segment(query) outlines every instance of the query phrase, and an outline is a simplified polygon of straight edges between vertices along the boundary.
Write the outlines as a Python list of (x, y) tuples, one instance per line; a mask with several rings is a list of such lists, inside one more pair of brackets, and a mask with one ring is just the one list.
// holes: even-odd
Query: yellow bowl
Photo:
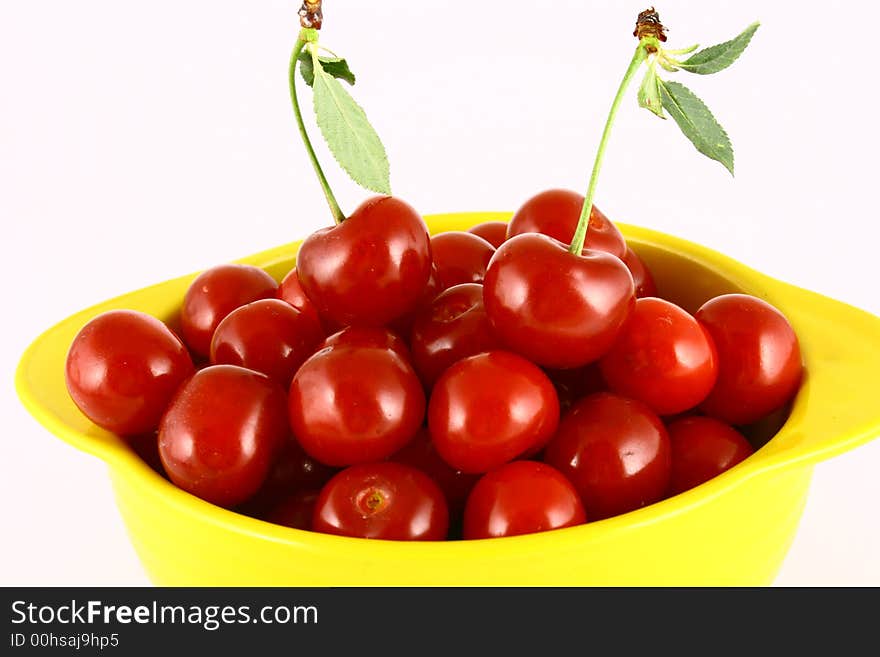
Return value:
[[(784, 427), (749, 459), (697, 488), (636, 511), (597, 522), (550, 532), (501, 539), (415, 543), (344, 538), (277, 526), (214, 506), (178, 489), (147, 466), (121, 439), (91, 424), (72, 403), (65, 388), (63, 369), (67, 350), (75, 334), (93, 316), (114, 308), (137, 309), (169, 321), (174, 318), (193, 274), (124, 295), (75, 314), (42, 334), (21, 357), (15, 384), (25, 407), (49, 430), (78, 449), (97, 455), (108, 464), (117, 502), (133, 544), (152, 581), (160, 585), (272, 585), (295, 586), (406, 585), (760, 585), (772, 582), (794, 537), (815, 463), (865, 443), (880, 433), (880, 415), (873, 383), (880, 368), (880, 318), (827, 298), (772, 279), (705, 247), (643, 228), (620, 225), (629, 243), (653, 271), (661, 294), (692, 310), (715, 294), (742, 290), (767, 300), (788, 316), (799, 337), (807, 374)], [(240, 260), (264, 268), (279, 280), (293, 266), (297, 242)], [(509, 220), (510, 213), (463, 213), (426, 217), (432, 231), (461, 230), (482, 221)]]

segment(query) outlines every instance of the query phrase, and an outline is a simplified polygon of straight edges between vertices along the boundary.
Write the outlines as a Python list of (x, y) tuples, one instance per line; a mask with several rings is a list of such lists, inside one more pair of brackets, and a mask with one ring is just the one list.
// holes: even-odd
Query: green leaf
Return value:
[[(351, 85), (355, 85), (355, 77), (349, 68), (346, 60), (342, 58), (327, 57), (318, 55), (317, 57), (323, 70), (335, 78), (342, 79)], [(304, 50), (299, 56), (300, 70), (302, 76), (305, 82), (309, 87), (313, 86), (314, 76), (314, 67), (312, 55)]]
[(653, 67), (648, 67), (647, 71), (638, 91), (638, 102), (639, 106), (649, 110), (662, 119), (666, 118), (663, 109), (661, 101), (658, 81), (659, 79)]
[(363, 110), (337, 80), (323, 69), (320, 62), (315, 71), (313, 90), (314, 108), (318, 125), (331, 151), (338, 162), (355, 182), (369, 190), (390, 195), (390, 167), (385, 149)]
[(710, 74), (718, 72), (730, 66), (742, 53), (748, 45), (759, 26), (760, 22), (754, 22), (735, 38), (729, 41), (706, 48), (697, 52), (689, 58), (678, 64), (680, 68), (692, 73), (703, 74)]
[(733, 176), (734, 158), (732, 147), (727, 134), (714, 117), (706, 105), (692, 92), (680, 83), (657, 79), (663, 107), (672, 117), (683, 132), (700, 152), (708, 157), (721, 163)]

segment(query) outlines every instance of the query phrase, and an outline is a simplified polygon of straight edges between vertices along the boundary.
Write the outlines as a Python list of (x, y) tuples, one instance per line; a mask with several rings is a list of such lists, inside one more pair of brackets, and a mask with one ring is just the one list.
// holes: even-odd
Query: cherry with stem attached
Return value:
[[(639, 105), (662, 117), (666, 111), (699, 151), (733, 172), (733, 151), (726, 133), (696, 94), (677, 82), (663, 81), (657, 75), (656, 65), (671, 71), (681, 70), (699, 74), (715, 73), (729, 66), (743, 52), (759, 25), (755, 22), (734, 39), (699, 51), (682, 62), (675, 57), (697, 49), (669, 50), (661, 46), (666, 40), (665, 29), (653, 8), (639, 13), (634, 34), (639, 41), (612, 102), (600, 140), (578, 221), (569, 244), (558, 240), (567, 239), (570, 222), (568, 209), (576, 194), (554, 189), (531, 198), (510, 224), (507, 240), (494, 253), (484, 279), (484, 304), (495, 332), (506, 347), (548, 368), (578, 368), (599, 359), (611, 346), (633, 308), (636, 286), (629, 268), (620, 259), (627, 258), (626, 243), (589, 238), (594, 229), (604, 232), (604, 225), (591, 225), (602, 215), (593, 207), (597, 184), (613, 123), (627, 89), (644, 62), (648, 70), (638, 92)], [(639, 292), (645, 294), (645, 276), (640, 277)], [(544, 233), (525, 232), (536, 228)]]
[(307, 2), (301, 11), (302, 27), (291, 56), (289, 74), (290, 95), (299, 132), (331, 212), (335, 225), (315, 232), (303, 242), (297, 255), (296, 270), (302, 288), (326, 324), (339, 328), (350, 325), (383, 326), (409, 313), (421, 300), (431, 272), (431, 251), (427, 227), (418, 212), (402, 200), (387, 195), (367, 199), (347, 218), (342, 211), (316, 156), (304, 124), (296, 87), (296, 68), (304, 51), (311, 55), (313, 85), (317, 87), (319, 79), (337, 84), (321, 67), (320, 59), (316, 54), (319, 27), (322, 23), (320, 2)]
[(634, 306), (634, 282), (629, 270), (620, 258), (605, 252), (583, 248), (590, 222), (597, 182), (612, 126), (625, 91), (656, 37), (642, 37), (613, 101), (600, 142), (578, 224), (569, 245), (540, 233), (525, 233), (511, 237), (498, 248), (490, 263), (484, 281), (484, 303), (492, 325), (500, 339), (511, 349), (546, 367), (559, 368), (580, 367), (598, 359), (610, 348)]

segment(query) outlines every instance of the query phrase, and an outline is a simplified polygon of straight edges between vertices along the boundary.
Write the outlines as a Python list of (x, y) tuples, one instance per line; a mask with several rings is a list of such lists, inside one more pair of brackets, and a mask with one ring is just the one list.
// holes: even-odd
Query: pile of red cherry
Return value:
[(369, 199), (341, 224), (314, 233), (301, 245), (295, 266), (280, 284), (256, 266), (226, 264), (202, 272), (189, 287), (175, 324), (127, 309), (107, 312), (92, 319), (74, 339), (67, 358), (66, 379), (71, 398), (91, 422), (127, 438), (143, 457), (178, 487), (209, 502), (279, 524), (348, 536), (405, 540), (499, 537), (561, 528), (625, 513), (694, 487), (744, 460), (755, 450), (742, 429), (783, 410), (796, 393), (803, 373), (797, 339), (787, 319), (773, 306), (751, 295), (729, 294), (710, 299), (694, 314), (659, 296), (651, 274), (611, 221), (594, 207), (582, 254), (568, 252), (584, 199), (574, 191), (550, 190), (529, 198), (508, 224), (493, 222), (431, 237), (416, 210), (394, 196)]

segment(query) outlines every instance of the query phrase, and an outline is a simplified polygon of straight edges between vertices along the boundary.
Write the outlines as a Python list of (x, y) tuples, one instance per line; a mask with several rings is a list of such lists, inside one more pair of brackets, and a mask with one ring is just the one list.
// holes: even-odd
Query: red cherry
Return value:
[(793, 398), (799, 387), (803, 370), (797, 337), (789, 322), (780, 311), (768, 303), (751, 295), (727, 294), (710, 299), (694, 315), (706, 327), (717, 348), (719, 368), (717, 383), (701, 407), (705, 413), (734, 425), (741, 425), (753, 423), (782, 407)]
[[(509, 223), (507, 234), (507, 238), (526, 233), (542, 233), (568, 245), (572, 242), (579, 220), (585, 200), (584, 196), (572, 191), (560, 189), (553, 189), (539, 193), (528, 200), (519, 208)], [(620, 258), (624, 256), (627, 246), (624, 238), (617, 228), (594, 204), (591, 211), (588, 230), (584, 244), (584, 251), (591, 250), (607, 252)]]
[(180, 317), (181, 328), (185, 342), (196, 356), (209, 357), (211, 339), (217, 326), (224, 317), (237, 308), (257, 300), (274, 297), (277, 290), (277, 283), (267, 272), (254, 266), (237, 264), (225, 264), (210, 268), (196, 277), (185, 294)]
[(228, 364), (237, 365), (266, 374), (286, 388), (298, 368), (313, 351), (323, 336), (323, 330), (315, 318), (302, 313), (287, 303), (278, 299), (262, 299), (237, 308), (224, 318), (216, 328), (211, 344), (210, 355), (212, 364)]
[(452, 467), (439, 455), (432, 441), (428, 429), (422, 428), (416, 437), (391, 457), (392, 461), (415, 467), (429, 476), (441, 489), (445, 496), (451, 513), (458, 514), (463, 510), (465, 502), (473, 486), (479, 478), (479, 474), (472, 474), (464, 473)]
[(205, 500), (221, 506), (235, 506), (255, 494), (265, 481), (272, 462), (289, 431), (286, 420), (284, 391), (279, 385), (263, 374), (233, 365), (215, 365), (199, 371), (181, 387), (162, 419), (159, 431), (159, 450), (164, 468), (175, 485)]
[(705, 399), (715, 384), (718, 370), (716, 350), (711, 337), (695, 318), (677, 305), (662, 299), (650, 297), (637, 300), (635, 306), (612, 347), (599, 361), (602, 374), (611, 391), (642, 401), (660, 415), (674, 415), (693, 408)]
[(431, 271), (431, 254), (428, 230), (420, 215), (409, 205), (395, 197), (375, 197), (363, 202), (342, 224), (315, 232), (302, 243), (297, 258), (297, 271), (302, 288), (315, 305), (322, 317), (340, 326), (356, 324), (382, 326), (410, 312), (422, 298)]
[(597, 359), (609, 349), (635, 302), (632, 276), (619, 258), (597, 251), (586, 251), (580, 256), (570, 254), (564, 244), (546, 235), (530, 233), (511, 238), (497, 250), (490, 263), (484, 283), (484, 304), (495, 333), (508, 348), (543, 366), (554, 368), (580, 367)]
[(315, 507), (312, 525), (314, 531), (355, 537), (394, 540), (442, 540), (447, 537), (449, 518), (446, 502), (440, 489), (427, 475), (412, 467), (395, 462), (379, 462), (352, 466), (335, 475), (322, 489)]
[(342, 466), (381, 460), (390, 456), (413, 438), (423, 423), (426, 403), (423, 388), (412, 367), (392, 349), (338, 346), (323, 349), (312, 356), (300, 367), (291, 384), (289, 398), (290, 424), (299, 443), (310, 456), (327, 465)]
[(547, 464), (533, 461), (521, 460), (508, 463), (483, 475), (474, 487), (467, 501), (464, 514), (463, 535), (464, 539), (477, 539), (519, 535), (544, 531), (586, 523), (586, 515), (576, 490), (563, 474)]
[(493, 351), (462, 359), (447, 369), (437, 382), (431, 395), (428, 411), (428, 426), (437, 451), (452, 467), (467, 473), (486, 472), (531, 450), (540, 449), (553, 435), (559, 422), (559, 404), (555, 390), (547, 375), (531, 362), (515, 354), (503, 351)]
[(434, 235), (431, 239), (431, 251), (441, 289), (446, 289), (455, 285), (466, 283), (482, 283), (486, 269), (495, 249), (489, 242), (471, 233), (459, 231), (450, 231)]
[(544, 460), (561, 471), (574, 485), (581, 497), (588, 519), (598, 520), (630, 511), (662, 499), (668, 487), (671, 469), (671, 452), (669, 436), (661, 420), (643, 403), (608, 393), (596, 393), (577, 402), (562, 419), (557, 433), (545, 449)]
[(507, 222), (497, 221), (489, 221), (472, 226), (467, 232), (474, 234), (484, 239), (497, 249), (506, 239), (508, 226)]
[(162, 414), (178, 388), (194, 371), (194, 365), (183, 343), (163, 322), (147, 314), (129, 310), (114, 310), (102, 313), (91, 320), (78, 332), (71, 344), (65, 362), (65, 382), (70, 396), (82, 413), (98, 426), (120, 435), (133, 435), (153, 432), (158, 427)]
[(416, 317), (410, 337), (414, 366), (424, 385), (430, 389), (445, 369), (462, 358), (501, 347), (494, 334), (484, 308), (481, 285), (472, 283), (453, 286), (440, 294), (431, 305)]
[(713, 418), (696, 416), (681, 418), (668, 424), (667, 428), (671, 442), (671, 476), (668, 495), (675, 495), (705, 482), (724, 472), (751, 455), (754, 451), (748, 440), (731, 426)]
[(628, 247), (622, 259), (624, 263), (630, 271), (634, 281), (636, 298), (639, 298), (659, 296), (654, 279), (650, 271), (644, 263), (639, 257), (631, 248)]
[(303, 314), (313, 319), (316, 324), (322, 325), (317, 310), (312, 302), (306, 295), (300, 284), (296, 267), (293, 267), (287, 275), (282, 280), (276, 292), (276, 297), (284, 301), (298, 310)]

